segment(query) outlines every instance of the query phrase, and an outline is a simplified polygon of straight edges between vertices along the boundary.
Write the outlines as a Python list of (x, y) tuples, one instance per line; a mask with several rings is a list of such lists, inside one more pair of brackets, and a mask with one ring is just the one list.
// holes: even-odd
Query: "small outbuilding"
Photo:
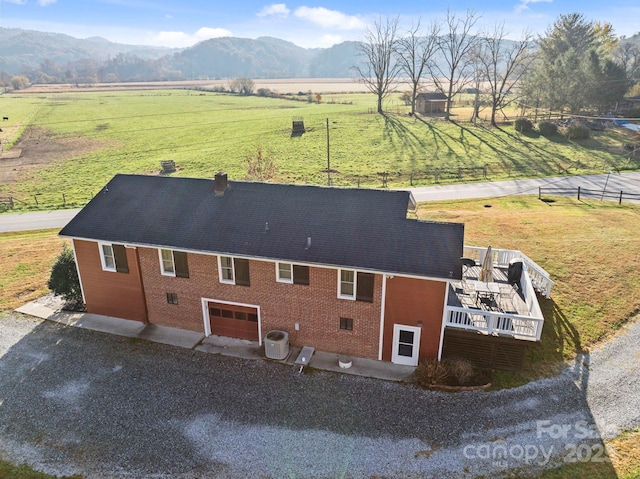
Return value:
[(427, 92), (421, 93), (416, 97), (416, 112), (424, 114), (442, 113), (446, 111), (447, 101), (447, 96), (440, 92)]

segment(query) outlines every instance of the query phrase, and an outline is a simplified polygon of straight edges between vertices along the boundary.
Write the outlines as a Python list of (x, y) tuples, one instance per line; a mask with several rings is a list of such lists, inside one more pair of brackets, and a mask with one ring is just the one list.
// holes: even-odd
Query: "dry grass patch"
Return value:
[(25, 303), (50, 292), (47, 286), (51, 268), (66, 241), (57, 236), (58, 230), (49, 230), (9, 233), (0, 234), (0, 256), (3, 260), (2, 273), (0, 277), (0, 311), (13, 309)]
[(469, 245), (521, 250), (548, 271), (555, 282), (550, 300), (540, 299), (545, 318), (542, 342), (529, 348), (529, 365), (535, 364), (534, 375), (554, 373), (563, 360), (574, 358), (577, 352), (583, 350), (608, 337), (640, 310), (640, 206), (595, 200), (581, 201), (572, 198), (558, 197), (550, 204), (528, 196), (510, 197), (421, 204), (417, 215), (421, 219), (465, 222), (465, 243)]
[(640, 477), (640, 428), (633, 431), (627, 432), (610, 441), (606, 442), (607, 451), (617, 475), (621, 478), (635, 478)]

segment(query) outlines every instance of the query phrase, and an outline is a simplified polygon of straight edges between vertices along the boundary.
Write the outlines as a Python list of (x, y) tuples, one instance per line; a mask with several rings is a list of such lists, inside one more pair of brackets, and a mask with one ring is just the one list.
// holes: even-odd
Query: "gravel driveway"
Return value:
[(16, 463), (26, 462), (37, 469), (60, 475), (78, 473), (88, 478), (246, 478), (338, 478), (401, 478), (505, 476), (516, 470), (532, 473), (574, 459), (606, 460), (594, 423), (605, 437), (640, 425), (639, 355), (640, 323), (636, 322), (613, 343), (585, 359), (591, 367), (577, 367), (556, 377), (507, 391), (446, 393), (419, 390), (412, 386), (319, 371), (300, 375), (291, 367), (266, 361), (252, 361), (214, 355), (33, 320), (16, 314), (0, 319), (0, 454)]

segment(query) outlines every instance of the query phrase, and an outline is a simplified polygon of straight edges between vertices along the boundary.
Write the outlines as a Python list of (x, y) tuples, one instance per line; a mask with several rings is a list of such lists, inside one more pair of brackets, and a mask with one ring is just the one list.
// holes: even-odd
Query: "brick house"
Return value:
[(439, 357), (442, 349), (443, 321), (449, 282), (461, 279), (460, 257), (463, 251), (463, 224), (426, 222), (407, 218), (407, 207), (416, 206), (409, 192), (228, 181), (226, 174), (217, 174), (215, 180), (118, 174), (60, 231), (60, 236), (71, 237), (87, 312), (259, 342), (270, 329), (286, 330), (293, 346), (309, 345), (324, 351), (413, 365), (421, 358)]

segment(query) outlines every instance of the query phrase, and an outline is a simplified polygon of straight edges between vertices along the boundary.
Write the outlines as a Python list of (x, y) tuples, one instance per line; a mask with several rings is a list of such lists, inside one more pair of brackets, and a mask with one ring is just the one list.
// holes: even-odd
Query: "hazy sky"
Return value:
[(320, 0), (309, 2), (305, 0), (282, 3), (267, 3), (254, 0), (226, 1), (208, 0), (0, 0), (0, 26), (64, 33), (81, 38), (100, 36), (115, 42), (176, 47), (186, 47), (205, 39), (220, 36), (255, 38), (261, 36), (271, 36), (291, 41), (303, 47), (325, 47), (347, 40), (360, 40), (365, 27), (381, 16), (398, 15), (402, 25), (408, 26), (421, 15), (423, 23), (442, 18), (447, 8), (463, 14), (469, 8), (482, 15), (478, 28), (488, 28), (497, 22), (504, 21), (513, 38), (518, 38), (524, 27), (541, 34), (562, 13), (581, 12), (588, 20), (612, 23), (615, 34), (630, 36), (640, 31), (640, 0), (488, 0), (481, 2), (470, 0), (452, 0), (448, 3), (425, 0), (362, 0), (352, 1)]

